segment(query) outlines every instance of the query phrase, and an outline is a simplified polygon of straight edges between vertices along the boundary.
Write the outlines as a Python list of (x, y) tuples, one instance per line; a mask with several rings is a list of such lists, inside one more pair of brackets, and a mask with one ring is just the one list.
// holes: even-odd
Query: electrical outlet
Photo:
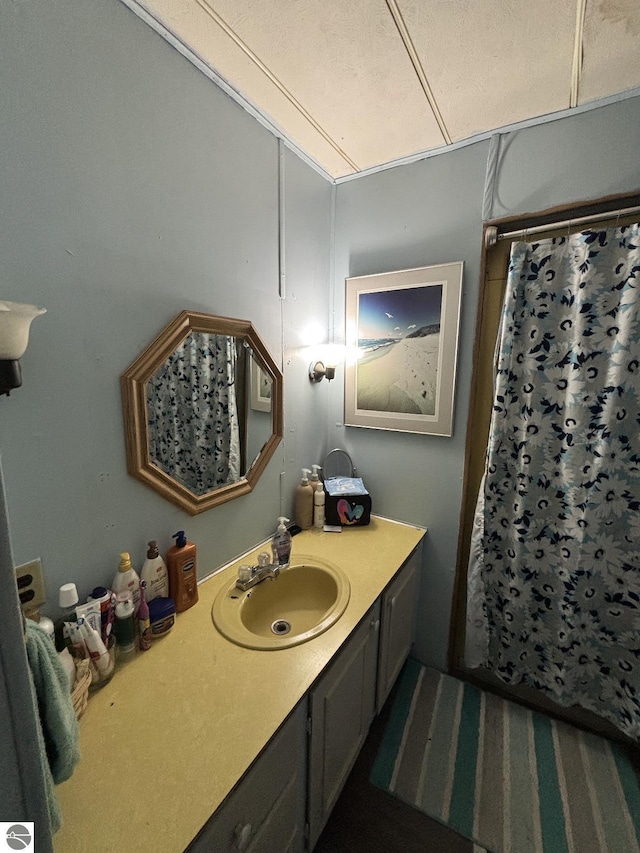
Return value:
[(37, 609), (46, 602), (46, 596), (41, 558), (38, 558), (15, 568), (16, 579), (22, 610), (26, 613)]

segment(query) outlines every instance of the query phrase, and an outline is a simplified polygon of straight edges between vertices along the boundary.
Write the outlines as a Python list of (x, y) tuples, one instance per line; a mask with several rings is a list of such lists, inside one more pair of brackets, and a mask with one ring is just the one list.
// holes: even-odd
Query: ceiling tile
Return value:
[[(411, 49), (423, 71), (449, 137), (453, 142), (567, 109), (570, 105), (576, 17), (583, 0), (352, 0), (130, 0), (121, 0), (133, 8), (142, 5), (262, 114), (285, 137), (335, 178), (441, 147), (446, 143), (412, 63)], [(583, 64), (578, 95), (581, 104), (640, 87), (640, 0), (587, 0), (583, 36)], [(398, 28), (409, 33), (409, 49), (404, 45)]]
[(636, 0), (589, 0), (586, 7), (583, 43), (583, 65), (579, 93), (579, 99), (581, 103), (611, 95), (640, 85), (640, 3)]
[[(301, 150), (323, 167), (328, 174), (335, 178), (353, 173), (354, 169), (321, 135), (290, 102), (258, 67), (194, 0), (145, 0), (145, 7), (149, 13), (230, 84), (264, 115), (273, 120), (282, 131), (284, 136), (299, 146)], [(271, 111), (265, 107), (271, 104)]]
[[(286, 0), (270, 3), (259, 0), (207, 0), (246, 45), (250, 48), (352, 161), (361, 169), (442, 144), (443, 139), (384, 0)], [(266, 112), (279, 121), (279, 102), (266, 101), (261, 103)]]
[(446, 126), (453, 140), (464, 139), (474, 134), (566, 108), (569, 104), (575, 20), (575, 0), (457, 0), (398, 0), (398, 5), (409, 31)]

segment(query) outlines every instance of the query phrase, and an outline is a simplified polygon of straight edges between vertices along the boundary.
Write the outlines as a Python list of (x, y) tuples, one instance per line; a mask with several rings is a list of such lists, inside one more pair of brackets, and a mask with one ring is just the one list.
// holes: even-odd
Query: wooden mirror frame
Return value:
[[(127, 466), (128, 473), (141, 481), (165, 498), (191, 514), (195, 515), (250, 492), (254, 487), (283, 437), (283, 375), (250, 321), (228, 318), (196, 312), (182, 311), (152, 342), (122, 375), (120, 380), (122, 397)], [(146, 383), (192, 331), (234, 336), (242, 338), (261, 361), (263, 370), (272, 380), (271, 406), (272, 414), (272, 433), (245, 476), (234, 483), (222, 486), (204, 495), (197, 496), (150, 461), (149, 451)]]

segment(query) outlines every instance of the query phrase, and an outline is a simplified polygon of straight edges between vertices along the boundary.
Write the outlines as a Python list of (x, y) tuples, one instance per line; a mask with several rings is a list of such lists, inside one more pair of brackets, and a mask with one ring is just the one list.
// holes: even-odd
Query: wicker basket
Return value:
[(89, 688), (92, 678), (89, 663), (89, 659), (75, 659), (76, 673), (76, 679), (71, 695), (73, 705), (77, 718), (79, 719), (87, 707), (89, 695)]

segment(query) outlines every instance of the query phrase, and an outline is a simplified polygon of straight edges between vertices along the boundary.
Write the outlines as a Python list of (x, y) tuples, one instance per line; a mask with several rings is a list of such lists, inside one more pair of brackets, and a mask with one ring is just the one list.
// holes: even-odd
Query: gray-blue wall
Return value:
[[(30, 346), (23, 360), (24, 386), (0, 401), (0, 442), (15, 563), (42, 557), (50, 602), (62, 582), (76, 580), (81, 595), (112, 577), (120, 550), (128, 549), (139, 564), (149, 537), (168, 547), (172, 533), (183, 527), (199, 546), (201, 576), (272, 532), (276, 515), (289, 513), (299, 471), (338, 444), (350, 450), (372, 493), (376, 512), (429, 527), (421, 597), (418, 651), (423, 660), (445, 667), (459, 512), (481, 248), (482, 204), (488, 141), (334, 186), (285, 149), (283, 186), (286, 299), (279, 299), (279, 142), (117, 0), (32, 0), (20, 3), (3, 0), (0, 36), (0, 298), (43, 304), (49, 312), (33, 323)], [(168, 321), (184, 308), (251, 319), (285, 372), (285, 440), (253, 493), (192, 519), (126, 474), (118, 376)], [(305, 326), (313, 320), (343, 336), (344, 277), (460, 260), (465, 264), (454, 436), (449, 439), (342, 427), (342, 372), (333, 383), (308, 384)], [(505, 136), (492, 215), (500, 216), (638, 188), (637, 148), (640, 141), (640, 99), (636, 99)]]
[[(488, 140), (418, 162), (343, 183), (337, 187), (334, 293), (337, 336), (344, 336), (344, 277), (457, 261), (465, 262), (453, 438), (446, 438), (395, 433), (339, 426), (343, 417), (342, 378), (330, 387), (330, 443), (349, 449), (373, 496), (374, 509), (384, 515), (428, 527), (420, 605), (417, 653), (424, 661), (442, 669), (446, 668), (451, 601), (455, 566), (481, 255), (482, 212)], [(640, 97), (578, 115), (506, 134), (501, 139), (501, 153), (491, 218), (536, 211), (566, 203), (640, 189), (637, 149), (640, 144)]]
[[(2, 220), (0, 231), (0, 297), (45, 305), (47, 313), (33, 322), (29, 349), (22, 361), (24, 386), (0, 401), (7, 501), (16, 562), (42, 557), (50, 603), (55, 601), (60, 583), (75, 580), (82, 597), (97, 583), (109, 583), (116, 571), (119, 551), (129, 550), (139, 567), (151, 537), (166, 550), (175, 531), (184, 528), (199, 547), (201, 577), (271, 533), (281, 512), (290, 512), (293, 480), (280, 477), (287, 461), (295, 468), (312, 460), (325, 434), (320, 399), (304, 376), (297, 329), (311, 317), (327, 323), (332, 185), (287, 149), (280, 166), (278, 140), (117, 0), (60, 0), (35, 2), (3, 4), (0, 38), (0, 157)], [(279, 364), (286, 364), (286, 438), (253, 493), (192, 519), (126, 473), (119, 376), (152, 339), (182, 308), (251, 320)], [(284, 175), (286, 301), (279, 298), (279, 178)]]

